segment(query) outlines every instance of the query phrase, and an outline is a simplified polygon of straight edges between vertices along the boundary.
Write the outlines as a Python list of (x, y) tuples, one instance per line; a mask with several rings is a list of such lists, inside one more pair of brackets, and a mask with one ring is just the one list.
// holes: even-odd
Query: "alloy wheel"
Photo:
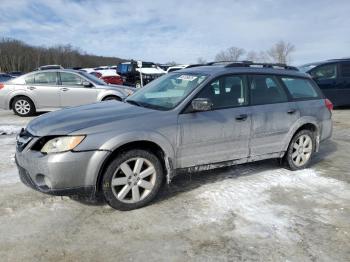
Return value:
[(154, 166), (151, 162), (146, 159), (141, 157), (136, 157), (138, 158), (133, 158), (126, 161), (121, 164), (114, 173), (112, 177), (111, 184), (112, 191), (115, 197), (120, 201), (126, 203), (136, 203), (146, 198), (152, 191), (155, 185), (156, 179), (156, 170)]
[(310, 158), (312, 153), (313, 147), (312, 139), (307, 135), (301, 135), (295, 142), (293, 145), (292, 158), (293, 163), (298, 167), (302, 166), (306, 164)]
[(29, 113), (31, 109), (30, 103), (28, 101), (21, 99), (19, 100), (17, 100), (14, 106), (16, 111), (20, 114), (23, 115), (25, 115)]

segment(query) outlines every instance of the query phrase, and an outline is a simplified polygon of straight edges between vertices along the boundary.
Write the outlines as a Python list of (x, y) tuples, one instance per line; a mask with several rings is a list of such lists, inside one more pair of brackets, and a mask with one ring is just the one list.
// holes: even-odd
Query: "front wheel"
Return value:
[(285, 161), (288, 167), (292, 170), (297, 170), (305, 168), (309, 165), (315, 148), (315, 140), (313, 132), (309, 130), (302, 130), (295, 135), (291, 141), (285, 156)]
[(153, 200), (159, 191), (162, 184), (164, 173), (160, 160), (152, 153), (144, 150), (134, 149), (121, 154), (114, 160), (110, 163), (103, 177), (103, 193), (108, 204), (112, 207), (118, 210), (130, 210), (140, 208), (146, 205)]

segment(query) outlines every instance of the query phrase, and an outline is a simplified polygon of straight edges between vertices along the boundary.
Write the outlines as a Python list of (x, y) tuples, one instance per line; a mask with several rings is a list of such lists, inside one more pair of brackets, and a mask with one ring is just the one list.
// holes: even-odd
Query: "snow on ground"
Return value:
[(0, 135), (5, 135), (18, 134), (20, 131), (22, 127), (23, 126), (7, 125), (0, 125)]

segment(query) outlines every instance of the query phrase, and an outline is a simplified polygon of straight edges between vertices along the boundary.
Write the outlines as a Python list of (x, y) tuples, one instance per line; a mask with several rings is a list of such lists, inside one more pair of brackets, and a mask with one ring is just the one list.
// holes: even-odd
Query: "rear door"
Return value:
[(213, 81), (205, 87), (197, 94), (196, 98), (209, 98), (213, 103), (213, 107), (211, 111), (199, 112), (193, 112), (190, 105), (184, 113), (180, 114), (178, 118), (179, 134), (177, 157), (177, 166), (181, 168), (206, 164), (210, 164), (238, 159), (243, 159), (247, 157), (249, 152), (248, 146), (249, 142), (251, 121), (247, 97), (246, 81), (244, 76), (234, 75), (230, 75), (221, 77)]
[(294, 102), (289, 102), (287, 94), (281, 82), (274, 75), (250, 75), (249, 78), (250, 102), (251, 102), (252, 124), (250, 147), (251, 152), (250, 153), (251, 157), (257, 157), (269, 154), (282, 152), (283, 142), (292, 125), (296, 122), (300, 114)]
[(88, 81), (77, 74), (70, 72), (60, 72), (60, 87), (61, 107), (75, 106), (92, 103), (96, 102), (98, 93), (96, 88), (92, 85), (91, 87), (84, 87), (83, 82)]
[(58, 84), (58, 77), (57, 72), (53, 71), (46, 72), (42, 72), (38, 72), (30, 75), (25, 79), (26, 83), (26, 91), (29, 95), (34, 101), (37, 109), (46, 108), (48, 109), (53, 108), (60, 108), (60, 92)]

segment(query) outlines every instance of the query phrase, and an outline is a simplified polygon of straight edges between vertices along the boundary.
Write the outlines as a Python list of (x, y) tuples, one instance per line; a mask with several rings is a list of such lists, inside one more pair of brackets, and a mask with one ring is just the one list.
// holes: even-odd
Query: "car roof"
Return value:
[(332, 59), (321, 61), (314, 62), (301, 65), (299, 67), (317, 66), (319, 65), (331, 63), (342, 62), (350, 62), (350, 58), (343, 58), (339, 59)]
[[(214, 75), (231, 74), (229, 73), (236, 74), (248, 74), (252, 73), (257, 74), (266, 74), (285, 75), (299, 77), (305, 77), (309, 78), (309, 75), (294, 69), (280, 69), (260, 67), (251, 67), (241, 66), (228, 67), (224, 65), (206, 65), (202, 66), (198, 66), (182, 69), (181, 72), (195, 73), (199, 73), (211, 75), (216, 76)], [(180, 71), (175, 71), (178, 72)]]
[(46, 69), (42, 70), (39, 70), (31, 72), (32, 73), (36, 73), (51, 72), (70, 72), (75, 73), (80, 72), (84, 72), (86, 71), (71, 69)]

